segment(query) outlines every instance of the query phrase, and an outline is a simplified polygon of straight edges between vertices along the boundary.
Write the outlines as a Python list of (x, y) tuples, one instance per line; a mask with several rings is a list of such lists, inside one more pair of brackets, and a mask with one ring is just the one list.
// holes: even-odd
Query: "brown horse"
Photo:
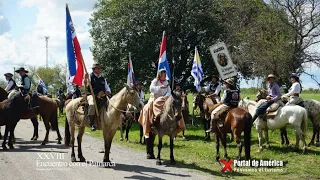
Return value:
[[(219, 141), (221, 140), (221, 142), (224, 148), (224, 158), (228, 158), (226, 147), (226, 141), (227, 133), (232, 133), (233, 136), (238, 146), (238, 155), (237, 159), (240, 160), (241, 158), (242, 147), (242, 143), (240, 139), (241, 137), (242, 132), (244, 132), (244, 137), (245, 157), (247, 161), (251, 158), (250, 155), (251, 137), (252, 117), (250, 113), (244, 109), (242, 108), (237, 108), (239, 107), (231, 109), (228, 113), (227, 113), (223, 122), (223, 126), (221, 128), (217, 122), (214, 122), (214, 133), (216, 144), (216, 150), (217, 152), (216, 157), (216, 161), (220, 163)], [(220, 116), (220, 120), (224, 118)], [(219, 105), (214, 105), (217, 106)]]
[(200, 117), (204, 127), (205, 135), (205, 141), (210, 140), (210, 133), (207, 133), (206, 130), (209, 129), (210, 125), (210, 108), (208, 108), (215, 104), (214, 103), (211, 98), (203, 96), (201, 93), (197, 93), (195, 97), (194, 95), (193, 102), (193, 107), (195, 110), (198, 106), (200, 110)]
[(9, 132), (10, 134), (9, 142), (8, 144), (10, 148), (10, 149), (14, 149), (13, 144), (14, 134), (14, 130), (17, 124), (22, 113), (29, 110), (34, 111), (38, 108), (37, 101), (38, 103), (38, 98), (36, 94), (31, 95), (21, 96), (21, 94), (16, 94), (16, 95), (12, 97), (1, 102), (0, 103), (0, 126), (6, 125), (4, 139), (2, 144), (3, 150), (7, 150), (6, 143)]
[[(39, 96), (38, 101), (39, 108), (38, 112), (28, 110), (24, 112), (21, 113), (20, 118), (21, 119), (30, 119), (33, 121), (34, 129), (35, 127), (34, 134), (31, 140), (36, 140), (38, 135), (38, 130), (37, 121), (36, 119), (38, 114), (40, 114), (43, 120), (46, 130), (46, 134), (45, 138), (41, 144), (44, 145), (48, 143), (48, 139), (50, 128), (50, 126), (53, 131), (57, 131), (58, 140), (58, 144), (61, 144), (62, 137), (61, 137), (58, 126), (57, 107), (58, 109), (57, 103), (52, 99), (48, 97), (44, 96)], [(2, 99), (6, 99), (8, 95), (8, 94), (4, 89), (0, 88), (0, 100)]]

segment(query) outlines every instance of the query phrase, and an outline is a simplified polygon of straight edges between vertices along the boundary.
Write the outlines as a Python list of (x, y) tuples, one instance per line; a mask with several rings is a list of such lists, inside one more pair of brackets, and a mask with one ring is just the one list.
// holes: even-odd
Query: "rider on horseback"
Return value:
[(302, 100), (299, 96), (299, 95), (302, 91), (302, 87), (300, 82), (299, 79), (298, 75), (296, 73), (292, 73), (290, 77), (292, 83), (293, 83), (290, 89), (289, 88), (289, 92), (282, 96), (282, 99), (286, 101), (287, 101), (287, 105), (290, 104), (298, 104), (302, 102)]
[(211, 81), (207, 86), (203, 88), (203, 92), (204, 90), (207, 94), (207, 96), (211, 98), (213, 102), (217, 102), (216, 103), (220, 102), (220, 98), (221, 86), (219, 82), (218, 83), (219, 78), (217, 76), (213, 75), (211, 77)]
[[(15, 71), (17, 74), (18, 72), (21, 77), (20, 82), (18, 86), (22, 94), (23, 95), (27, 94), (29, 91), (31, 87), (31, 81), (27, 74), (29, 72), (22, 67)], [(17, 91), (11, 91), (8, 96), (8, 98), (11, 97), (17, 93), (20, 93)]]
[(44, 90), (41, 84), (40, 83), (37, 87), (37, 91), (36, 89), (37, 93), (37, 94), (41, 95), (45, 95)]
[[(94, 125), (95, 113), (95, 108), (93, 99), (93, 95), (96, 96), (101, 92), (102, 92), (109, 96), (111, 94), (111, 90), (104, 77), (101, 76), (101, 66), (98, 64), (93, 64), (92, 70), (94, 71), (90, 74), (90, 77), (87, 73), (86, 76), (85, 81), (85, 85), (86, 83), (87, 78), (89, 78), (91, 83), (92, 89), (93, 87), (93, 93), (95, 94), (87, 96), (89, 106), (88, 109), (88, 115), (90, 122), (91, 130), (94, 131), (96, 130), (95, 123)], [(89, 89), (88, 92), (90, 92), (90, 89), (88, 88)]]
[(14, 74), (8, 73), (4, 74), (5, 77), (8, 82), (8, 84), (5, 89), (8, 93), (9, 92), (14, 89), (16, 88), (16, 84), (13, 78), (12, 79), (13, 75)]
[(268, 93), (267, 100), (267, 101), (261, 104), (257, 109), (255, 113), (255, 114), (252, 119), (254, 123), (254, 121), (261, 115), (263, 115), (265, 114), (267, 109), (275, 102), (279, 100), (281, 97), (281, 93), (279, 85), (275, 82), (275, 77), (273, 74), (269, 74), (271, 75), (268, 75), (267, 79), (269, 83)]
[(225, 88), (223, 96), (220, 102), (219, 103), (220, 105), (213, 110), (211, 114), (211, 120), (210, 129), (205, 132), (213, 132), (217, 124), (217, 121), (221, 118), (222, 118), (221, 114), (222, 115), (232, 108), (234, 108), (238, 106), (238, 105), (240, 94), (239, 90), (236, 90), (234, 81), (230, 78), (224, 81), (224, 88)]

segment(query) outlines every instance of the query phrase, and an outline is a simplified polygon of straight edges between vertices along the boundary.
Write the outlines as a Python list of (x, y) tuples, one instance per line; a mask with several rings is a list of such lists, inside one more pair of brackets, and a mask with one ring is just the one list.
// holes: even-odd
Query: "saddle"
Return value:
[(231, 110), (234, 108), (230, 107), (223, 107), (220, 111), (215, 114), (216, 119), (215, 117), (216, 120), (217, 118), (216, 125), (217, 123), (217, 127), (222, 128), (224, 125), (225, 119), (227, 115), (230, 111)]
[[(274, 119), (275, 117), (276, 116), (277, 116), (280, 109), (286, 105), (281, 101), (283, 100), (279, 100), (275, 102), (270, 106), (269, 107), (266, 111), (266, 114), (264, 115), (264, 119)], [(260, 100), (257, 105), (258, 106), (267, 101), (265, 100)]]

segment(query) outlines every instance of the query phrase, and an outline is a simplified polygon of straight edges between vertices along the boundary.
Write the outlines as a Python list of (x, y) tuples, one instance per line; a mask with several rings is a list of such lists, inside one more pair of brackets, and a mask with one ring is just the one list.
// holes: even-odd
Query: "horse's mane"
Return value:
[(0, 87), (0, 101), (2, 101), (6, 99), (8, 95), (8, 94), (4, 89)]
[(5, 108), (9, 108), (12, 107), (13, 104), (16, 99), (21, 97), (21, 95), (22, 94), (19, 93), (15, 94), (9, 98), (1, 102), (4, 102), (4, 106)]

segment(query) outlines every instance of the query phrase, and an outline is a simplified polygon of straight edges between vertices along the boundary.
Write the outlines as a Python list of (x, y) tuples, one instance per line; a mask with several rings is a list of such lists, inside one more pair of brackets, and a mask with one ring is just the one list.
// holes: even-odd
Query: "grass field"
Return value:
[[(282, 179), (316, 179), (320, 178), (320, 147), (309, 147), (306, 154), (302, 156), (301, 151), (296, 152), (290, 147), (282, 147), (280, 141), (280, 135), (279, 130), (269, 131), (270, 148), (258, 153), (258, 142), (256, 129), (253, 127), (252, 135), (251, 157), (258, 160), (262, 159), (279, 160), (285, 161), (287, 162), (282, 172), (231, 172), (221, 173), (220, 171), (223, 167), (215, 162), (215, 143), (213, 140), (212, 135), (209, 142), (204, 141), (204, 131), (200, 122), (195, 119), (193, 127), (191, 124), (192, 115), (186, 123), (187, 127), (185, 134), (188, 141), (183, 141), (180, 135), (175, 141), (174, 155), (177, 161), (177, 166), (182, 166), (187, 168), (200, 170), (205, 173), (209, 173), (221, 178), (252, 179), (273, 179), (277, 178)], [(145, 151), (145, 146), (139, 144), (139, 128), (137, 124), (134, 124), (129, 135), (130, 142), (120, 141), (120, 131), (118, 131), (114, 139), (115, 142), (136, 151)], [(236, 158), (238, 152), (236, 143), (228, 141), (227, 148), (229, 158)], [(169, 160), (169, 138), (165, 137), (163, 141), (164, 145), (162, 151), (162, 158), (165, 160)], [(291, 144), (295, 143), (295, 133), (289, 125), (288, 127), (288, 136)], [(303, 94), (301, 98), (308, 99), (313, 99), (320, 100), (320, 94)], [(308, 131), (306, 137), (307, 143), (309, 143), (312, 135), (312, 125), (310, 121), (308, 123)], [(102, 138), (102, 132), (98, 131), (92, 132), (88, 129), (85, 130), (94, 137)], [(188, 95), (188, 99), (190, 107), (190, 113), (192, 113), (192, 95)], [(60, 125), (64, 124), (65, 119), (63, 115), (61, 115), (59, 121)], [(242, 98), (247, 96), (252, 99), (255, 95), (242, 93)], [(155, 156), (157, 153), (157, 140), (155, 141)], [(221, 146), (220, 151), (222, 158), (223, 156), (223, 150)], [(242, 154), (244, 157), (244, 150)]]

